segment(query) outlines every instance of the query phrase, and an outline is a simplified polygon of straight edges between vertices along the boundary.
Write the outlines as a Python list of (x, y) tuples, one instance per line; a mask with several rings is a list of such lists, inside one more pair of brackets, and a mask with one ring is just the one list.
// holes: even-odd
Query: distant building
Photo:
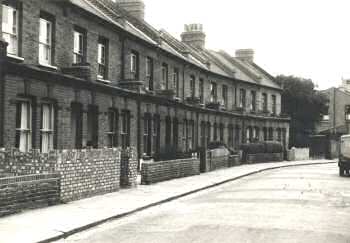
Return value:
[(327, 141), (328, 145), (328, 152), (331, 157), (337, 157), (338, 153), (338, 146), (337, 142), (340, 136), (349, 133), (349, 128), (348, 123), (350, 120), (350, 82), (344, 80), (342, 85), (338, 88), (333, 87), (326, 90), (322, 91), (322, 93), (326, 94), (329, 100), (328, 107), (328, 114), (323, 115), (322, 119), (316, 126), (316, 131), (318, 135), (324, 135)]

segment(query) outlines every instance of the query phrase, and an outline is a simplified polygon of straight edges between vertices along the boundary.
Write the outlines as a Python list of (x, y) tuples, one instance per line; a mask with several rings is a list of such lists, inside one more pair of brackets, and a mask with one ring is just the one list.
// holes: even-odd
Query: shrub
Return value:
[(163, 148), (160, 152), (155, 154), (153, 157), (155, 161), (166, 161), (171, 160), (182, 159), (191, 158), (192, 156), (192, 152), (185, 152), (177, 151), (175, 147), (171, 146), (166, 146), (168, 147)]
[(267, 142), (263, 142), (247, 144), (242, 145), (241, 148), (245, 154), (250, 154), (269, 153), (279, 153), (283, 152), (283, 147), (281, 143), (273, 141), (269, 141)]
[(283, 152), (283, 147), (281, 143), (274, 141), (268, 141), (266, 142), (265, 143), (265, 149), (266, 153), (279, 153)]
[(245, 144), (241, 146), (241, 150), (242, 149), (244, 153), (248, 154), (252, 154), (265, 153), (265, 147), (264, 143), (252, 143), (250, 144)]
[(208, 144), (208, 149), (210, 149), (210, 150), (222, 147), (227, 147), (226, 144), (222, 143), (224, 142), (218, 141), (213, 141)]

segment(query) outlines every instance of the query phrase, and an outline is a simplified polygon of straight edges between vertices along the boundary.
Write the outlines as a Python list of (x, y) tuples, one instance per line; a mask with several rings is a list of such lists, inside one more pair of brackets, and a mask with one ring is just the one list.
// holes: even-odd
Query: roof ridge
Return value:
[(215, 64), (229, 75), (230, 75), (235, 78), (236, 75), (235, 72), (228, 67), (224, 64), (215, 56), (211, 53), (209, 52), (211, 51), (207, 50), (206, 53), (212, 60)]
[(230, 62), (232, 62), (241, 69), (249, 76), (255, 80), (253, 81), (259, 82), (261, 81), (261, 77), (257, 75), (250, 71), (250, 70), (240, 63), (236, 61), (234, 57), (230, 55), (226, 52), (224, 50), (220, 50), (218, 53), (222, 55), (224, 58)]

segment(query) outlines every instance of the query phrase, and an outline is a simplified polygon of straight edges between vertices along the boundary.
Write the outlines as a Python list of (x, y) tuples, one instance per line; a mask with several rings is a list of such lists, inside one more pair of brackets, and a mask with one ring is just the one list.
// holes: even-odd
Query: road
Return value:
[(222, 186), (189, 196), (173, 202), (149, 209), (135, 215), (105, 224), (90, 230), (72, 236), (64, 240), (58, 241), (69, 243), (76, 242), (93, 243), (126, 242), (135, 243), (200, 242), (208, 243), (217, 242), (224, 243), (247, 242), (272, 242), (334, 243), (341, 242), (350, 243), (350, 177), (339, 177), (336, 164), (328, 164), (279, 169), (255, 175), (226, 184)]

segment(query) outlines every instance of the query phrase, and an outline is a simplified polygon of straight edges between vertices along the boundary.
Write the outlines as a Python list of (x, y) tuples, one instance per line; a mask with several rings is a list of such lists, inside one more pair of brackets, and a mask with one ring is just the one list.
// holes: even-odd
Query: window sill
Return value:
[(24, 60), (24, 58), (22, 57), (20, 57), (16, 55), (11, 54), (7, 54), (7, 58), (8, 57), (17, 61), (23, 62)]
[(101, 78), (97, 78), (97, 81), (108, 84), (112, 83), (111, 82), (110, 80), (106, 80)]
[(58, 70), (58, 67), (50, 65), (51, 64), (40, 63), (39, 61), (39, 66), (45, 67), (53, 70)]

